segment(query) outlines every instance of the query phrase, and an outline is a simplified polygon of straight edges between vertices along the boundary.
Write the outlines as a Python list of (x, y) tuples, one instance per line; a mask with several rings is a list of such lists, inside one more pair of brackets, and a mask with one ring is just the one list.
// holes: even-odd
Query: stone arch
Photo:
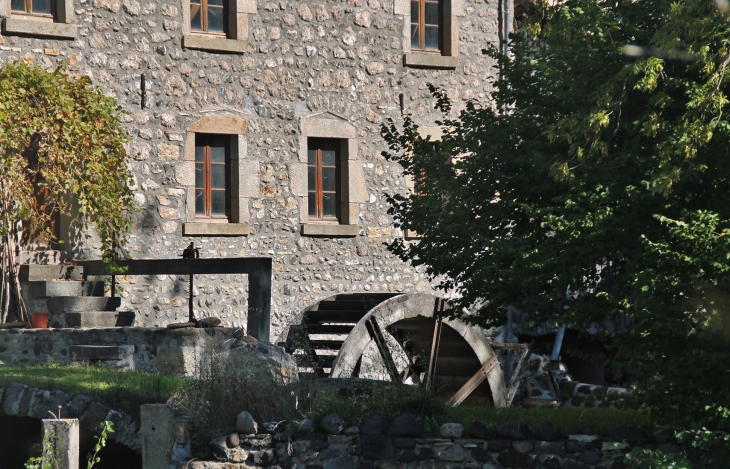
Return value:
[[(417, 293), (399, 295), (384, 301), (376, 306), (360, 320), (346, 339), (333, 363), (330, 376), (333, 378), (344, 377), (355, 369), (363, 353), (372, 340), (369, 334), (365, 323), (371, 318), (375, 319), (382, 330), (402, 320), (419, 317), (434, 317), (434, 302), (437, 298), (431, 295)], [(468, 325), (459, 319), (447, 319), (443, 322), (455, 331), (467, 342), (474, 352), (482, 365), (492, 358), (495, 354), (486, 336), (480, 328)], [(496, 366), (488, 373), (487, 378), (491, 391), (494, 404), (498, 407), (506, 406), (505, 382), (501, 367)]]
[(26, 417), (40, 419), (51, 418), (51, 414), (57, 416), (60, 406), (62, 418), (78, 418), (81, 429), (96, 433), (100, 422), (108, 420), (114, 423), (114, 433), (109, 435), (109, 440), (120, 444), (141, 455), (141, 438), (138, 431), (138, 425), (129, 415), (100, 403), (85, 395), (72, 396), (62, 391), (52, 391), (35, 388), (18, 383), (13, 383), (4, 388), (0, 387), (0, 415), (11, 417)]

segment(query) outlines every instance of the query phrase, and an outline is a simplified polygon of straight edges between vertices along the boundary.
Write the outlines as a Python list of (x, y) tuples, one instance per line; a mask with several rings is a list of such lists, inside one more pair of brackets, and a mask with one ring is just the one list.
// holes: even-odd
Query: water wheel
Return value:
[(335, 296), (319, 302), (304, 313), (302, 324), (291, 326), (286, 345), (289, 352), (294, 353), (300, 366), (300, 373), (313, 373), (334, 378), (364, 378), (394, 381), (429, 387), (457, 404), (506, 406), (508, 401), (502, 370), (492, 347), (481, 329), (467, 325), (459, 320), (438, 320), (438, 312), (449, 307), (443, 300), (424, 294), (350, 294)]

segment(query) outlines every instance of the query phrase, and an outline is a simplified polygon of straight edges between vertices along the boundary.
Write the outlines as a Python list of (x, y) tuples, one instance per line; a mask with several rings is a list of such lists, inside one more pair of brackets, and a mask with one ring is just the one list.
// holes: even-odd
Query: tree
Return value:
[(524, 313), (532, 323), (572, 324), (583, 330), (598, 322), (621, 350), (618, 359), (644, 379), (641, 394), (654, 410), (677, 417), (700, 418), (719, 404), (730, 402), (730, 350), (730, 134), (727, 66), (730, 61), (728, 16), (716, 10), (712, 0), (569, 0), (555, 6), (538, 5), (520, 34), (512, 35), (512, 60), (489, 50), (502, 72), (489, 102), (472, 102), (455, 118), (443, 91), (433, 89), (446, 131), (436, 150), (418, 135), (417, 125), (408, 117), (399, 130), (392, 121), (382, 128), (390, 150), (383, 155), (400, 163), (408, 174), (425, 175), (420, 197), (392, 193), (389, 201), (396, 224), (421, 235), (416, 243), (397, 238), (390, 247), (400, 258), (424, 267), (443, 289), (457, 293), (455, 310), (476, 309), (478, 313), (464, 318), (485, 325), (503, 324), (510, 304)]
[(18, 253), (44, 231), (47, 239), (53, 240), (53, 234), (49, 232), (49, 221), (57, 214), (69, 216), (79, 225), (87, 223), (92, 224), (100, 236), (103, 254), (112, 253), (117, 243), (122, 243), (129, 228), (129, 220), (125, 213), (132, 205), (132, 195), (129, 186), (131, 176), (125, 144), (129, 140), (120, 123), (123, 112), (114, 99), (106, 96), (84, 76), (73, 76), (67, 73), (64, 64), (50, 72), (21, 60), (0, 67), (0, 191), (0, 271), (2, 275), (0, 287), (1, 322), (8, 320), (12, 309), (17, 319), (28, 320), (21, 296), (18, 275)]

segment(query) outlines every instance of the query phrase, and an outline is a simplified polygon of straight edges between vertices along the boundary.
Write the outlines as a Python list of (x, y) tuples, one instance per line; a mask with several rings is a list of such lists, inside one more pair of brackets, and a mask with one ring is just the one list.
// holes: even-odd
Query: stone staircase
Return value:
[(104, 297), (104, 283), (102, 279), (83, 280), (83, 267), (71, 265), (48, 265), (26, 264), (21, 266), (20, 273), (24, 299), (30, 313), (37, 312), (47, 312), (49, 327), (86, 328), (102, 328), (120, 326), (131, 326), (134, 320), (134, 312), (117, 311), (121, 304), (121, 298)]

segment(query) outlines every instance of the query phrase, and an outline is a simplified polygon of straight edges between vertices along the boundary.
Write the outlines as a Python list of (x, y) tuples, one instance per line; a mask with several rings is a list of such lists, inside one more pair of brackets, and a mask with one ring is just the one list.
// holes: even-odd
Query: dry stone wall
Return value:
[[(134, 0), (76, 0), (72, 3), (79, 35), (71, 40), (7, 34), (0, 37), (0, 61), (33, 58), (48, 68), (67, 60), (69, 72), (88, 75), (106, 94), (117, 98), (125, 111), (124, 124), (130, 136), (130, 165), (135, 177), (134, 198), (139, 208), (129, 247), (133, 258), (176, 258), (191, 240), (202, 247), (201, 257), (268, 256), (274, 259), (272, 340), (280, 339), (290, 323), (297, 321), (305, 308), (339, 292), (429, 292), (432, 288), (424, 274), (395, 258), (385, 250), (385, 243), (403, 234), (393, 228), (383, 195), (406, 190), (401, 168), (382, 159), (384, 144), (378, 127), (387, 117), (400, 118), (400, 95), (404, 96), (405, 110), (423, 125), (433, 125), (438, 116), (426, 86), (429, 82), (445, 89), (459, 111), (468, 99), (487, 99), (494, 65), (480, 53), (487, 44), (498, 42), (498, 0), (464, 0), (464, 16), (458, 17), (458, 65), (456, 69), (420, 69), (403, 66), (404, 16), (395, 14), (395, 0), (257, 1), (254, 12), (248, 14), (248, 41), (242, 54), (225, 54), (182, 47), (186, 3), (179, 1), (141, 2)], [(208, 115), (238, 116), (246, 121), (245, 156), (259, 172), (243, 175), (259, 195), (247, 198), (240, 211), (250, 222), (250, 235), (233, 237), (184, 237), (182, 232), (191, 200), (181, 180), (185, 178), (183, 163), (189, 125)], [(358, 145), (356, 163), (362, 167), (367, 199), (357, 206), (358, 236), (346, 238), (301, 236), (300, 212), (306, 211), (306, 199), (293, 190), (292, 167), (299, 162), (297, 154), (303, 118), (326, 110), (339, 116), (356, 128)], [(147, 278), (120, 278), (124, 308), (138, 311), (136, 325), (159, 326), (186, 319), (187, 285), (182, 279), (158, 276)], [(246, 326), (245, 280), (240, 276), (210, 276), (196, 278), (196, 309), (199, 316), (217, 315), (228, 325)], [(98, 258), (94, 238), (82, 237), (70, 254), (74, 257)], [(147, 79), (145, 109), (141, 105), (141, 74)]]

